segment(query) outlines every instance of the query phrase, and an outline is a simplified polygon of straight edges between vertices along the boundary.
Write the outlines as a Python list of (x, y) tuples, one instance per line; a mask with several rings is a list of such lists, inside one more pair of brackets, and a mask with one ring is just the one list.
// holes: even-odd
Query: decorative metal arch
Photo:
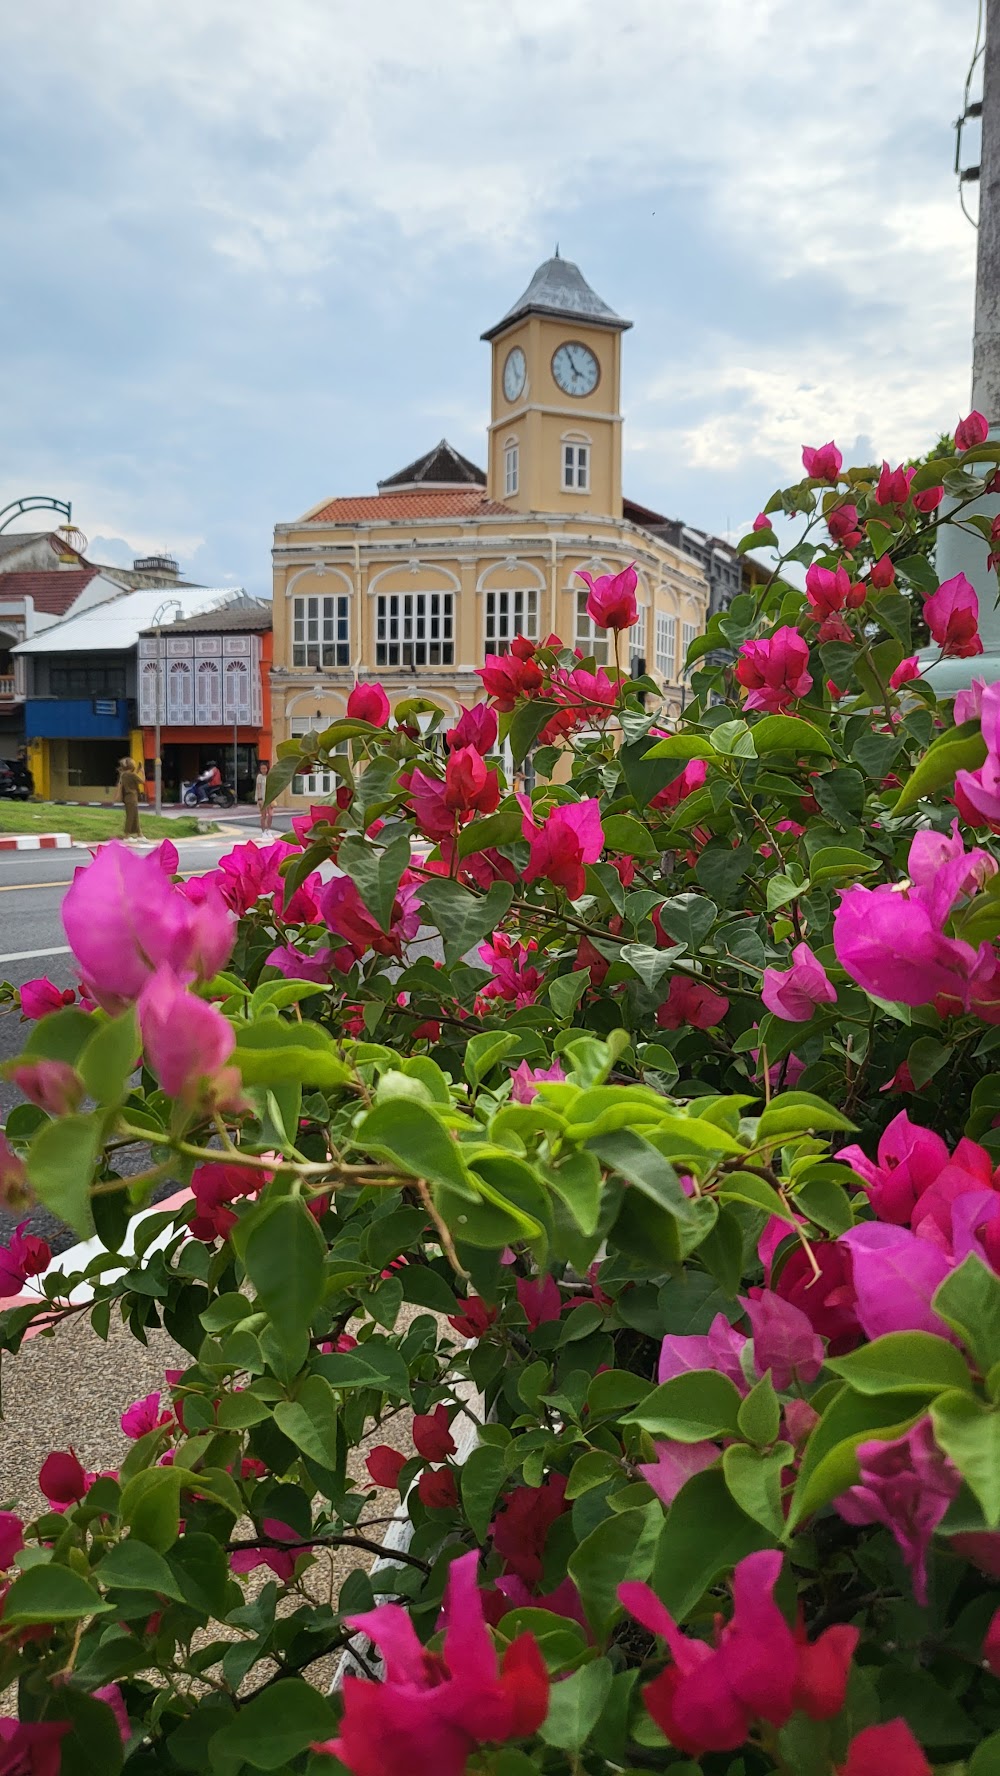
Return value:
[(56, 511), (64, 515), (67, 524), (71, 524), (71, 502), (65, 502), (48, 495), (25, 496), (0, 509), (0, 533), (16, 518), (31, 511), (44, 509)]

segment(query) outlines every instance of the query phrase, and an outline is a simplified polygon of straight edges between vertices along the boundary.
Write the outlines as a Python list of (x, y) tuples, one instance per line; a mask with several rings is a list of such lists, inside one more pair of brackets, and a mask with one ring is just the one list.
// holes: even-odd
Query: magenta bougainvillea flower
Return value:
[(591, 799), (552, 807), (541, 826), (534, 821), (531, 799), (521, 794), (517, 798), (522, 809), (522, 831), (530, 846), (529, 858), (523, 878), (527, 883), (543, 878), (564, 889), (570, 901), (580, 898), (585, 890), (585, 865), (596, 863), (605, 844), (599, 802)]
[(923, 613), (933, 640), (939, 644), (945, 656), (964, 658), (983, 653), (983, 646), (978, 630), (978, 599), (975, 589), (961, 572), (942, 584), (936, 592), (925, 600)]
[(786, 625), (777, 629), (771, 637), (747, 641), (741, 646), (736, 671), (737, 680), (747, 691), (744, 707), (774, 712), (785, 710), (791, 703), (807, 695), (812, 688), (813, 680), (808, 670), (809, 648), (806, 642), (796, 629)]
[(460, 1311), (453, 1315), (448, 1316), (448, 1322), (460, 1336), (471, 1340), (481, 1338), (497, 1320), (497, 1308), (489, 1306), (477, 1295), (469, 1295), (460, 1303)]
[(817, 1379), (824, 1362), (824, 1347), (806, 1315), (796, 1306), (772, 1290), (754, 1289), (739, 1298), (750, 1322), (755, 1370), (759, 1377), (770, 1371), (775, 1388), (782, 1392)]
[(23, 1220), (16, 1228), (5, 1248), (0, 1248), (0, 1298), (18, 1296), (27, 1278), (42, 1274), (51, 1262), (52, 1254), (48, 1244), (42, 1237), (25, 1232), (28, 1222)]
[(931, 1309), (932, 1296), (953, 1267), (950, 1257), (936, 1245), (904, 1228), (877, 1223), (860, 1223), (841, 1236), (838, 1243), (850, 1252), (855, 1315), (868, 1338), (873, 1339), (890, 1332), (921, 1330), (951, 1337), (946, 1325)]
[(619, 630), (629, 627), (637, 621), (638, 611), (636, 595), (637, 575), (633, 563), (617, 574), (594, 576), (582, 569), (575, 574), (588, 585), (587, 613), (598, 627)]
[(784, 970), (769, 966), (763, 973), (761, 995), (765, 1007), (777, 1017), (789, 1022), (807, 1022), (820, 1005), (836, 1002), (837, 993), (826, 972), (807, 943), (801, 942), (793, 949), (790, 969)]
[(656, 1022), (660, 1028), (677, 1029), (685, 1025), (700, 1029), (707, 1029), (719, 1024), (729, 1011), (730, 1001), (725, 995), (719, 993), (706, 983), (683, 975), (676, 975), (671, 978), (667, 998), (657, 1009)]
[(397, 1488), (400, 1474), (406, 1463), (407, 1456), (385, 1444), (379, 1444), (372, 1449), (366, 1458), (365, 1464), (369, 1474), (377, 1486), (385, 1488)]
[(454, 1559), (449, 1570), (443, 1614), (445, 1637), (441, 1654), (432, 1654), (419, 1642), (407, 1611), (392, 1602), (347, 1620), (351, 1629), (366, 1634), (381, 1654), (385, 1668), (384, 1681), (376, 1684), (349, 1674), (343, 1682), (344, 1711), (339, 1738), (313, 1747), (336, 1755), (354, 1776), (465, 1776), (470, 1757), (480, 1747), (527, 1736), (539, 1728), (548, 1710), (549, 1681), (543, 1657), (532, 1634), (520, 1635), (508, 1646), (500, 1663), (486, 1623), (477, 1581), (478, 1551)]
[(457, 1446), (449, 1428), (449, 1412), (442, 1402), (429, 1414), (415, 1414), (412, 1423), (412, 1434), (414, 1446), (419, 1455), (430, 1462), (441, 1462), (457, 1452)]
[(225, 1237), (239, 1219), (229, 1206), (236, 1199), (254, 1194), (270, 1180), (271, 1174), (265, 1171), (253, 1172), (238, 1164), (212, 1163), (197, 1167), (191, 1177), (191, 1188), (194, 1201), (194, 1211), (190, 1218), (191, 1231), (194, 1237), (207, 1242)]
[(652, 798), (650, 805), (651, 809), (658, 811), (676, 806), (696, 790), (704, 786), (707, 778), (707, 763), (701, 759), (695, 759), (687, 762), (681, 772)]
[(637, 1465), (636, 1469), (664, 1505), (669, 1506), (681, 1489), (692, 1476), (714, 1465), (721, 1458), (721, 1447), (710, 1441), (691, 1443), (661, 1441), (654, 1441), (655, 1462)]
[(66, 1451), (53, 1451), (43, 1463), (38, 1478), (39, 1489), (54, 1509), (62, 1511), (82, 1499), (97, 1476), (84, 1470), (73, 1448)]
[(320, 897), (322, 915), (330, 929), (345, 943), (359, 961), (370, 951), (383, 955), (400, 956), (403, 944), (416, 935), (421, 920), (416, 881), (405, 871), (391, 911), (388, 931), (383, 930), (363, 902), (355, 884), (346, 876), (335, 877), (324, 884)]
[(187, 991), (170, 969), (163, 967), (146, 983), (139, 1000), (139, 1020), (146, 1062), (168, 1095), (193, 1103), (206, 1087), (218, 1089), (229, 1099), (239, 1088), (239, 1074), (226, 1066), (236, 1044), (233, 1027), (212, 1004)]
[(20, 991), (20, 1003), (23, 1016), (33, 1021), (57, 1011), (74, 1002), (76, 996), (74, 988), (59, 989), (46, 976), (22, 984)]
[(936, 1446), (929, 1415), (900, 1437), (889, 1441), (872, 1440), (858, 1446), (859, 1481), (833, 1502), (843, 1519), (853, 1524), (881, 1523), (892, 1532), (912, 1573), (915, 1600), (923, 1606), (927, 1603), (927, 1556), (934, 1533), (961, 1487), (959, 1472)]
[(495, 749), (498, 736), (498, 719), (496, 710), (486, 702), (463, 708), (457, 723), (447, 731), (445, 737), (450, 748), (472, 747), (484, 757)]
[(722, 1313), (716, 1315), (707, 1334), (669, 1334), (663, 1339), (658, 1364), (658, 1382), (662, 1384), (686, 1372), (714, 1369), (727, 1376), (743, 1394), (749, 1390), (740, 1359), (747, 1340), (746, 1334), (735, 1329)]
[(530, 1330), (535, 1330), (542, 1324), (559, 1319), (562, 1308), (562, 1301), (557, 1284), (551, 1275), (546, 1274), (538, 1277), (518, 1278), (516, 1284), (517, 1298), (526, 1315)]
[(849, 572), (841, 563), (834, 571), (814, 562), (806, 571), (806, 596), (813, 614), (820, 620), (845, 609), (854, 609), (863, 604), (867, 595), (867, 586), (862, 582), (852, 583)]
[(0, 1718), (0, 1771), (11, 1776), (58, 1776), (62, 1766), (62, 1739), (72, 1730), (70, 1721), (32, 1722)]
[(531, 1069), (527, 1061), (522, 1061), (518, 1067), (512, 1071), (511, 1103), (531, 1103), (537, 1095), (539, 1083), (564, 1081), (566, 1077), (564, 1069), (557, 1059), (550, 1068)]
[(833, 484), (838, 480), (843, 462), (843, 454), (832, 440), (819, 447), (802, 446), (802, 462), (807, 475), (811, 478), (827, 481)]
[(916, 472), (915, 468), (908, 468), (902, 465), (893, 470), (887, 461), (883, 461), (875, 493), (876, 502), (880, 505), (898, 505), (905, 504), (909, 497), (910, 485)]
[(858, 523), (858, 513), (856, 505), (846, 502), (833, 508), (825, 515), (827, 527), (832, 541), (842, 547), (853, 550), (861, 540), (862, 533)]
[(864, 1182), (875, 1214), (879, 1220), (908, 1227), (917, 1201), (948, 1164), (948, 1146), (938, 1134), (911, 1122), (906, 1111), (901, 1111), (888, 1125), (879, 1138), (876, 1161), (870, 1160), (856, 1143), (841, 1149), (837, 1155), (838, 1161), (851, 1167)]
[(128, 1438), (136, 1440), (152, 1431), (166, 1427), (174, 1422), (174, 1415), (170, 1409), (160, 1410), (161, 1393), (157, 1389), (125, 1410), (120, 1419), (121, 1429)]
[(989, 424), (985, 416), (977, 410), (973, 410), (955, 426), (955, 448), (960, 452), (964, 452), (985, 442), (989, 433)]
[(383, 728), (388, 724), (390, 713), (389, 699), (381, 683), (357, 683), (349, 695), (346, 706), (346, 713), (349, 718), (366, 721), (374, 727)]
[(553, 1523), (571, 1508), (565, 1497), (568, 1480), (566, 1475), (554, 1471), (538, 1486), (518, 1486), (505, 1496), (500, 1509), (489, 1527), (495, 1550), (504, 1561), (506, 1570), (517, 1574), (528, 1587), (534, 1589), (541, 1581), (546, 1540)]
[(933, 1776), (932, 1768), (905, 1721), (898, 1717), (890, 1722), (865, 1728), (851, 1741), (846, 1762), (838, 1768), (837, 1776)]

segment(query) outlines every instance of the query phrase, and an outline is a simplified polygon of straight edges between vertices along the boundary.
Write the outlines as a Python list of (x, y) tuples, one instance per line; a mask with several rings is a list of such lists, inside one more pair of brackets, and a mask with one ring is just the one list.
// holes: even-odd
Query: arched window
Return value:
[(590, 492), (590, 471), (591, 441), (587, 435), (579, 432), (568, 432), (563, 434), (560, 441), (561, 457), (561, 482), (563, 491), (579, 493)]
[(516, 495), (519, 489), (519, 445), (516, 436), (511, 436), (504, 443), (504, 496), (508, 497)]

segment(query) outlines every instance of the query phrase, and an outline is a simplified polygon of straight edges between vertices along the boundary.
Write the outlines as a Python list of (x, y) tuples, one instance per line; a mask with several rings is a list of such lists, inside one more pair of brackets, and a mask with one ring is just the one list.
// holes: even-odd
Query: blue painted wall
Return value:
[[(127, 737), (133, 725), (133, 711), (129, 698), (107, 699), (52, 699), (29, 698), (25, 704), (25, 733), (28, 738), (66, 738), (115, 739)], [(115, 714), (95, 714), (95, 701), (103, 708), (114, 704)]]

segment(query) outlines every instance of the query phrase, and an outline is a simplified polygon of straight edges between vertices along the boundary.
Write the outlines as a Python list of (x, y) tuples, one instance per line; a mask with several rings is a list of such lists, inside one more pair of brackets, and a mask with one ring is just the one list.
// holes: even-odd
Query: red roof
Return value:
[(513, 509), (502, 503), (489, 500), (478, 487), (458, 489), (337, 498), (310, 514), (308, 522), (357, 524), (409, 519), (473, 518), (508, 515)]
[(14, 602), (30, 595), (36, 610), (58, 617), (65, 615), (78, 597), (100, 570), (96, 565), (78, 569), (70, 568), (53, 570), (15, 571), (0, 574), (0, 604)]

